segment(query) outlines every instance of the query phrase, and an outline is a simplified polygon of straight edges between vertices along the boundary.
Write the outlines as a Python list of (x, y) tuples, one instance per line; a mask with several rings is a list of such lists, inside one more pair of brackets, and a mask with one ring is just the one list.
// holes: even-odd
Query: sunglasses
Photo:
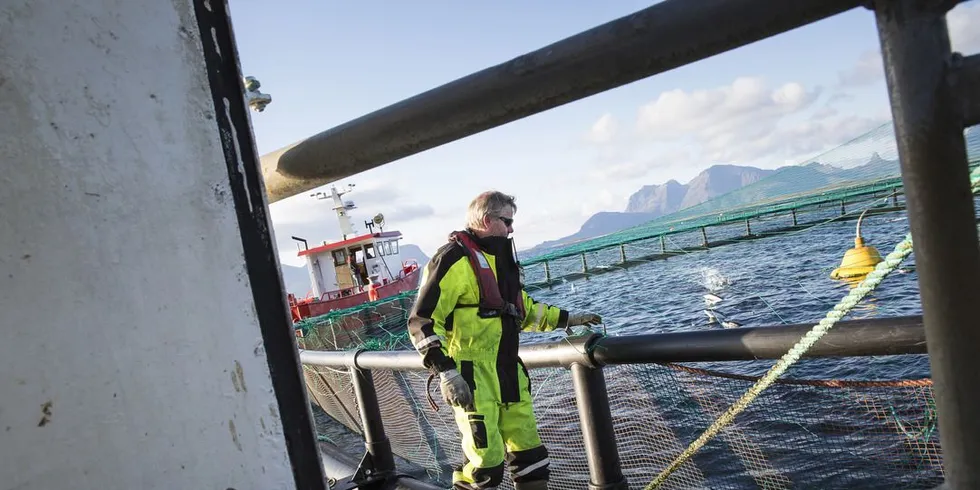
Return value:
[(498, 220), (499, 218), (505, 225), (509, 227), (512, 226), (513, 222), (513, 218), (508, 218), (500, 216), (498, 216)]

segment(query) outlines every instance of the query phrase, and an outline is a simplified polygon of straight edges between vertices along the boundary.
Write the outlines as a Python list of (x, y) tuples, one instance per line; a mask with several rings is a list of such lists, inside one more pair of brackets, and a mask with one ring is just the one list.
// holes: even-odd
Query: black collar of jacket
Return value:
[(484, 237), (480, 237), (469, 228), (464, 231), (471, 236), (475, 243), (479, 246), (481, 250), (497, 257), (512, 257), (513, 253), (513, 248), (512, 239), (508, 237), (492, 236)]

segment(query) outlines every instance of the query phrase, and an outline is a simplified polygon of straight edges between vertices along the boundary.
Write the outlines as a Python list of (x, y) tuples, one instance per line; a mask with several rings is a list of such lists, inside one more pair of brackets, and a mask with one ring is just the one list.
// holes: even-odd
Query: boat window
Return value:
[(385, 241), (387, 242), (383, 242), (383, 246), (384, 254), (387, 255), (391, 255), (392, 253), (391, 242), (389, 241)]
[(346, 250), (341, 249), (339, 250), (333, 250), (333, 256), (335, 267), (346, 263), (347, 259), (346, 254)]
[(394, 240), (390, 242), (392, 247), (392, 254), (397, 254), (398, 252), (398, 241), (396, 240)]
[(365, 246), (364, 244), (364, 249), (366, 256), (366, 258), (375, 258), (376, 256), (374, 246), (373, 244), (366, 244)]

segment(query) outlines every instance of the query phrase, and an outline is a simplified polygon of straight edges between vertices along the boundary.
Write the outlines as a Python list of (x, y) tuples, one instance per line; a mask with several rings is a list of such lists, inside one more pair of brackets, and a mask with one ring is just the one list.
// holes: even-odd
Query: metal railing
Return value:
[[(737, 361), (779, 358), (811, 328), (811, 323), (763, 327), (606, 337), (595, 333), (556, 342), (521, 346), (520, 355), (528, 369), (559, 367), (570, 368), (580, 425), (584, 439), (591, 489), (628, 489), (621, 466), (603, 369), (607, 365), (716, 361)], [(365, 483), (396, 479), (396, 472), (391, 445), (386, 435), (372, 376), (374, 370), (425, 371), (421, 357), (417, 351), (317, 351), (301, 350), (300, 355), (303, 364), (349, 370), (363, 430), (366, 454), (358, 469), (345, 476)], [(925, 330), (920, 316), (842, 321), (807, 352), (806, 357), (827, 357), (926, 354)], [(397, 479), (405, 484), (408, 478)]]
[[(910, 225), (915, 247), (924, 323), (936, 393), (947, 485), (951, 488), (977, 488), (980, 484), (980, 376), (980, 329), (975, 327), (975, 305), (980, 304), (980, 253), (968, 175), (963, 128), (980, 122), (980, 54), (966, 57), (951, 52), (945, 16), (958, 0), (669, 0), (455, 81), (377, 111), (262, 157), (263, 176), (270, 203), (383, 164), (549, 109), (794, 29), (861, 6), (874, 9), (897, 139)], [(408, 366), (400, 357), (363, 353), (337, 358), (302, 353), (309, 362), (342, 362), (360, 369), (398, 368)], [(571, 359), (580, 373), (577, 391), (598, 383), (593, 366), (567, 349), (553, 346), (554, 352), (531, 350), (530, 358)], [(617, 476), (595, 468), (594, 477), (615, 483)], [(600, 346), (615, 340), (602, 338)], [(591, 410), (583, 400), (582, 411)]]

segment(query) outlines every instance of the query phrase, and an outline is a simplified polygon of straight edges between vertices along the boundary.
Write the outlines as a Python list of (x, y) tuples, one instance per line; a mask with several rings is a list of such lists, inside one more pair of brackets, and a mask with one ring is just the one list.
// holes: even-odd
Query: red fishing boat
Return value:
[(339, 191), (332, 185), (330, 193), (320, 192), (310, 195), (320, 200), (331, 199), (340, 224), (343, 239), (312, 247), (303, 239), (292, 237), (304, 244), (297, 254), (305, 258), (311, 284), (311, 293), (307, 298), (298, 299), (292, 293), (288, 295), (294, 321), (322, 315), (331, 311), (349, 308), (372, 302), (378, 302), (395, 295), (417, 289), (421, 272), (419, 265), (415, 260), (401, 260), (399, 243), (402, 238), (402, 233), (396, 230), (384, 231), (384, 216), (380, 213), (370, 220), (365, 221), (366, 233), (355, 233), (348, 212), (356, 208), (352, 201), (342, 201), (341, 197), (355, 186), (349, 185), (347, 190)]

